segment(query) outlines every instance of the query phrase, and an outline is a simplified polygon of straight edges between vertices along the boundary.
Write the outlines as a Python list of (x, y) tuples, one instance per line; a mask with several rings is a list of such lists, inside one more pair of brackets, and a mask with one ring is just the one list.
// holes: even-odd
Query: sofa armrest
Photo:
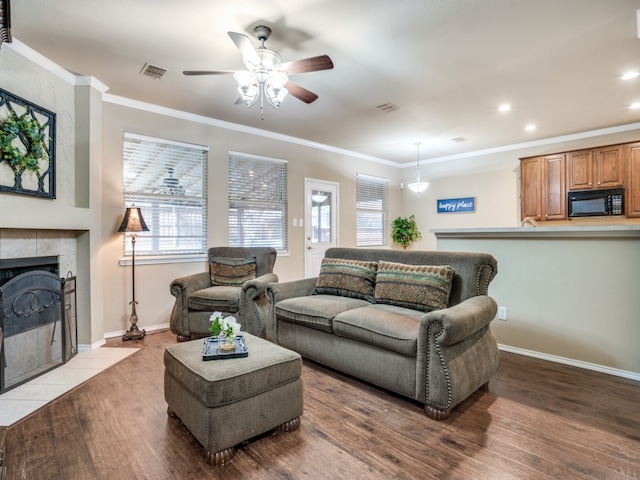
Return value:
[(481, 386), (486, 383), (497, 370), (499, 362), (499, 351), (489, 326), (497, 311), (497, 304), (492, 298), (485, 295), (472, 297), (454, 306), (425, 314), (420, 321), (418, 344), (417, 398), (425, 403), (425, 410), (431, 418), (446, 418), (453, 407), (465, 399)]
[(267, 339), (277, 343), (277, 325), (275, 311), (276, 304), (285, 299), (311, 295), (317, 281), (317, 277), (279, 283), (268, 283), (266, 290), (266, 295), (269, 305), (269, 311), (267, 320), (266, 331)]
[(190, 332), (188, 324), (188, 306), (189, 296), (194, 292), (211, 286), (211, 280), (209, 272), (200, 272), (200, 273), (178, 278), (172, 281), (170, 285), (170, 292), (176, 299), (170, 318), (170, 328), (172, 332), (181, 335), (188, 336)]
[(278, 279), (277, 275), (273, 273), (268, 273), (248, 281), (243, 284), (240, 302), (240, 318), (244, 319), (245, 324), (244, 327), (247, 332), (257, 336), (264, 337), (266, 328), (267, 319), (269, 312), (269, 304), (265, 295), (266, 288), (269, 283), (277, 283)]
[(273, 306), (278, 302), (290, 298), (312, 295), (311, 294), (317, 282), (317, 277), (279, 283), (272, 283), (267, 286), (267, 295)]
[(261, 276), (255, 278), (246, 282), (242, 285), (243, 295), (245, 291), (246, 292), (250, 292), (251, 297), (255, 297), (264, 294), (266, 290), (267, 284), (272, 283), (278, 283), (278, 276), (273, 273), (268, 273)]
[(453, 345), (467, 338), (490, 323), (495, 318), (497, 311), (497, 304), (493, 298), (485, 295), (480, 295), (468, 299), (454, 306), (444, 309), (430, 312), (423, 317), (423, 321), (430, 323), (437, 323), (441, 325), (441, 330), (437, 335), (437, 342), (441, 345)]

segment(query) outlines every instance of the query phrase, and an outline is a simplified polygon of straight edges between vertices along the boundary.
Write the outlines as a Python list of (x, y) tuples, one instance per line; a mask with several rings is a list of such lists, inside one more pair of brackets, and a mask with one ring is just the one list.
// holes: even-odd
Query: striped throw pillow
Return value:
[(380, 261), (378, 265), (374, 297), (376, 303), (390, 304), (427, 312), (446, 308), (448, 303), (454, 271), (451, 266), (440, 266), (412, 265)]
[(250, 256), (252, 257), (242, 258), (211, 257), (209, 263), (211, 282), (212, 286), (241, 286), (247, 281), (255, 278), (256, 274), (256, 256)]
[(364, 261), (333, 258), (323, 258), (320, 271), (317, 282), (312, 294), (324, 294), (351, 297), (366, 300), (372, 303), (374, 302), (374, 292), (377, 266), (377, 262)]

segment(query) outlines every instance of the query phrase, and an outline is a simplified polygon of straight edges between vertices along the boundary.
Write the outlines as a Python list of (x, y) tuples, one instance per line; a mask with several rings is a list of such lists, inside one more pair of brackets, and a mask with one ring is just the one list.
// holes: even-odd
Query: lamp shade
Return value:
[(413, 183), (408, 184), (408, 188), (414, 192), (415, 193), (421, 193), (427, 189), (430, 183), (418, 181)]
[(127, 207), (124, 216), (123, 220), (119, 228), (118, 227), (118, 232), (133, 232), (150, 231), (146, 224), (143, 218), (139, 207), (131, 206), (132, 207)]

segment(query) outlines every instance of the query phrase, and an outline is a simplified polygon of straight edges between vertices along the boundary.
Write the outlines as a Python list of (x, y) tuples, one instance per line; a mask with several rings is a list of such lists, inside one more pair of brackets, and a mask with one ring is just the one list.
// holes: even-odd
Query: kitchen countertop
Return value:
[(429, 230), (438, 238), (550, 238), (627, 238), (631, 237), (640, 238), (640, 225), (617, 225), (615, 226), (579, 226), (535, 227), (531, 226), (521, 227), (505, 227), (471, 228), (433, 229)]

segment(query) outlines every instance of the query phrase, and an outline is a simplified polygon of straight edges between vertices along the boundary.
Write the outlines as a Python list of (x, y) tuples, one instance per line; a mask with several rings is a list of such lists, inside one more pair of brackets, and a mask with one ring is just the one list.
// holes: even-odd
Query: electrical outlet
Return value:
[(499, 306), (498, 309), (498, 319), (501, 320), (507, 320), (507, 307), (503, 306)]

